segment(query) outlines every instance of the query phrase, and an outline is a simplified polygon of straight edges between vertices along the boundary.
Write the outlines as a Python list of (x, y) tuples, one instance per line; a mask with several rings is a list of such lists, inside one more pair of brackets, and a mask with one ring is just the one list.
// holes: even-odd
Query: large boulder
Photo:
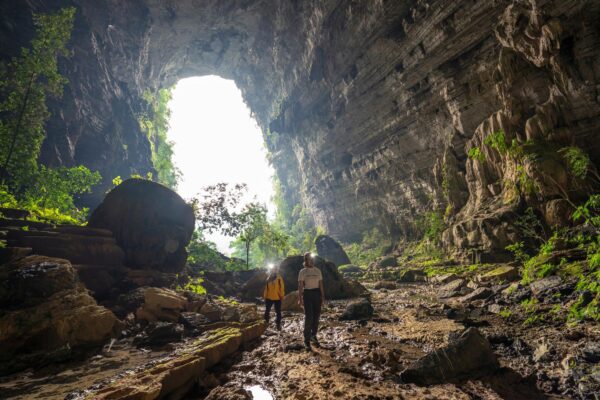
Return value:
[[(353, 297), (360, 295), (363, 291), (359, 285), (350, 283), (339, 273), (335, 264), (320, 257), (315, 257), (314, 260), (316, 267), (322, 271), (325, 294), (326, 298), (331, 299), (337, 299)], [(303, 256), (290, 256), (281, 262), (279, 269), (284, 280), (286, 293), (293, 291), (298, 289), (298, 275), (303, 266)]]
[(494, 372), (499, 368), (499, 363), (491, 348), (489, 343), (476, 328), (469, 328), (456, 340), (443, 347), (428, 354), (417, 361), (401, 373), (401, 380), (408, 383), (415, 383), (419, 385), (432, 385), (453, 382), (458, 382), (470, 379), (476, 379)]
[(342, 314), (339, 319), (342, 320), (359, 320), (368, 319), (373, 316), (374, 310), (369, 300), (367, 299), (361, 299), (361, 300), (350, 303), (346, 308)]
[(186, 247), (190, 240), (194, 229), (195, 219), (192, 208), (175, 192), (160, 184), (145, 179), (131, 179), (124, 182), (108, 193), (104, 200), (92, 213), (89, 222), (89, 227), (109, 229), (113, 233), (118, 243), (125, 252), (125, 263), (128, 267), (140, 269), (151, 269), (167, 272), (180, 272), (184, 266), (187, 258)]
[(338, 266), (348, 264), (352, 263), (342, 247), (339, 243), (329, 236), (325, 235), (318, 235), (315, 240), (315, 245), (319, 256), (334, 263)]
[(282, 301), (282, 311), (298, 312), (302, 312), (303, 310), (299, 303), (298, 302), (298, 291), (296, 290), (287, 294)]

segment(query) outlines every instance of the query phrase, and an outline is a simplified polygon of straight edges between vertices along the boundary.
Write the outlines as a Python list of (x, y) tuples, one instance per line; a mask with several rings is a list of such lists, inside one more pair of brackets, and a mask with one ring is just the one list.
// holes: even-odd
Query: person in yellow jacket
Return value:
[(285, 294), (284, 282), (279, 272), (278, 266), (274, 266), (269, 273), (264, 290), (265, 310), (264, 318), (268, 326), (269, 322), (270, 312), (273, 305), (275, 306), (276, 318), (276, 324), (277, 330), (281, 330), (281, 304)]

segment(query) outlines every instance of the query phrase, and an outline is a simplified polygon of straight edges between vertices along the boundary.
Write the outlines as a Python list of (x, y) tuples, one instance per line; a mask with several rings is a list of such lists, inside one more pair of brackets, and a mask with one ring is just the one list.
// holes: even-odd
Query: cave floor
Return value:
[[(371, 299), (376, 316), (370, 321), (338, 321), (347, 301), (327, 302), (319, 333), (321, 347), (308, 354), (301, 347), (302, 315), (298, 313), (285, 313), (282, 333), (271, 328), (266, 332), (264, 340), (254, 348), (241, 354), (230, 368), (215, 372), (220, 381), (233, 388), (260, 388), (270, 393), (274, 399), (462, 399), (544, 399), (569, 398), (542, 392), (536, 386), (537, 367), (533, 365), (530, 354), (503, 354), (498, 346), (493, 346), (499, 357), (502, 368), (495, 375), (458, 384), (446, 384), (423, 387), (401, 383), (398, 377), (400, 371), (425, 354), (447, 343), (449, 335), (475, 325), (486, 335), (523, 337), (530, 343), (540, 336), (560, 337), (560, 327), (543, 327), (544, 332), (507, 325), (503, 318), (492, 315), (475, 320), (467, 318), (460, 322), (446, 318), (445, 312), (448, 308), (437, 300), (434, 286), (423, 284), (404, 284), (395, 290), (371, 291)], [(255, 399), (270, 399), (254, 395)], [(204, 397), (190, 397), (198, 400)]]
[[(436, 297), (436, 286), (423, 283), (406, 283), (393, 290), (369, 290), (375, 313), (373, 319), (358, 321), (339, 321), (340, 316), (349, 301), (332, 301), (326, 303), (319, 332), (321, 347), (308, 354), (303, 350), (301, 336), (303, 317), (300, 313), (284, 313), (283, 331), (277, 333), (272, 325), (259, 340), (209, 370), (205, 386), (199, 387), (185, 397), (189, 399), (204, 399), (212, 387), (222, 384), (225, 393), (231, 389), (232, 398), (243, 389), (253, 388), (255, 400), (280, 399), (519, 399), (573, 398), (559, 395), (562, 389), (558, 385), (563, 370), (559, 361), (533, 362), (533, 353), (540, 339), (552, 343), (554, 361), (567, 356), (576, 339), (597, 340), (600, 336), (597, 325), (590, 324), (577, 327), (579, 335), (565, 334), (565, 326), (560, 324), (525, 327), (494, 314), (484, 313), (476, 317), (448, 317), (448, 309), (456, 310), (456, 315), (464, 315), (456, 305), (446, 306)], [(178, 344), (171, 344), (158, 351), (135, 348), (128, 339), (115, 342), (110, 352), (105, 346), (102, 352), (81, 361), (52, 365), (34, 372), (25, 372), (0, 379), (0, 397), (19, 399), (76, 399), (84, 397), (84, 389), (93, 389), (131, 373), (139, 366), (167, 356)], [(489, 338), (502, 367), (495, 375), (456, 384), (449, 383), (424, 387), (403, 383), (399, 379), (400, 372), (425, 354), (446, 344), (451, 336), (469, 326), (476, 326)], [(515, 351), (515, 346), (527, 347), (522, 351)], [(259, 396), (259, 390), (272, 396)]]

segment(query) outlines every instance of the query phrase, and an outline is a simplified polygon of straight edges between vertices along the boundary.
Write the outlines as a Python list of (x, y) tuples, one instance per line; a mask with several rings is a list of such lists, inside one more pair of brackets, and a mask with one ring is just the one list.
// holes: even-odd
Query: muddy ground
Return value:
[[(577, 379), (575, 362), (578, 349), (590, 342), (599, 342), (600, 332), (596, 324), (582, 324), (568, 329), (562, 323), (525, 327), (520, 321), (504, 318), (472, 305), (445, 304), (437, 298), (436, 286), (425, 283), (406, 283), (393, 290), (368, 290), (375, 314), (370, 320), (340, 321), (339, 317), (350, 300), (326, 302), (319, 334), (321, 347), (308, 354), (303, 348), (301, 336), (303, 317), (301, 313), (284, 313), (283, 331), (277, 332), (272, 324), (260, 340), (211, 369), (187, 399), (252, 399), (245, 389), (254, 389), (254, 399), (293, 399), (297, 400), (320, 399), (529, 399), (590, 398), (580, 395), (582, 382)], [(31, 399), (79, 399), (83, 389), (97, 387), (123, 371), (134, 371), (137, 366), (165, 357), (176, 345), (169, 345), (159, 350), (137, 349), (127, 340), (121, 340), (89, 359), (51, 366), (34, 372), (30, 371), (0, 379), (0, 398)], [(455, 335), (470, 326), (476, 326), (489, 339), (502, 367), (497, 373), (477, 380), (424, 387), (403, 383), (399, 377), (402, 370), (427, 353), (446, 344)]]

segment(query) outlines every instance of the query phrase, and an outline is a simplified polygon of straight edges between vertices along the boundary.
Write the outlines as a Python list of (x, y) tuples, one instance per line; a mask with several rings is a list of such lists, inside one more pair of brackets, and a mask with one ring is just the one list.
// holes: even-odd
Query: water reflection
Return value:
[(250, 391), (252, 395), (253, 400), (274, 400), (274, 397), (266, 390), (262, 387), (258, 385), (254, 385), (252, 386), (246, 387), (246, 390)]

